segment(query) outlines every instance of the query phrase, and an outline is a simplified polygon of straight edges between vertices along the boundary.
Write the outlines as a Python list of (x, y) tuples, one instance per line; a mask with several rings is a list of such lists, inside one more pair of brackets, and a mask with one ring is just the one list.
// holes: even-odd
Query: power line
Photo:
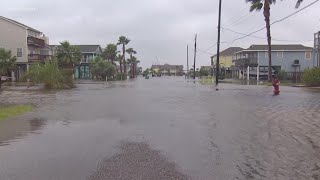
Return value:
[(249, 19), (253, 16), (258, 13), (257, 11), (253, 13), (249, 12), (249, 13), (252, 15), (238, 22), (231, 25), (229, 25), (229, 29), (232, 25), (232, 27), (235, 27), (241, 24)]
[[(238, 16), (234, 16), (226, 20), (225, 22), (225, 24), (228, 24), (228, 21), (231, 21), (232, 20), (234, 23), (235, 21), (233, 21), (233, 19), (238, 18)], [(243, 13), (244, 11), (249, 10), (250, 7), (248, 7), (247, 6), (240, 11), (240, 14)], [(236, 20), (236, 21), (238, 21)], [(246, 15), (247, 15), (247, 14)]]
[[(297, 41), (293, 40), (284, 40), (272, 38), (273, 41), (277, 41), (288, 42), (310, 42), (314, 40), (295, 40)], [(232, 32), (238, 34), (247, 36), (249, 34), (246, 34), (239, 32), (226, 28), (221, 27), (221, 29), (226, 30), (230, 32)], [(266, 38), (257, 36), (249, 35), (251, 37), (259, 39), (268, 39)]]
[(197, 48), (197, 50), (201, 52), (202, 53), (210, 55), (214, 55), (214, 54), (207, 52)]
[[(298, 13), (311, 6), (320, 0), (317, 0), (313, 2), (293, 13), (289, 14), (289, 15), (284, 17), (284, 18), (278, 20), (271, 23), (270, 26), (283, 21)], [(228, 41), (232, 43), (233, 43), (238, 40), (243, 39), (254, 34), (263, 30), (267, 27), (265, 25), (264, 27), (257, 30), (248, 34), (246, 34), (246, 35), (235, 39), (231, 41)]]

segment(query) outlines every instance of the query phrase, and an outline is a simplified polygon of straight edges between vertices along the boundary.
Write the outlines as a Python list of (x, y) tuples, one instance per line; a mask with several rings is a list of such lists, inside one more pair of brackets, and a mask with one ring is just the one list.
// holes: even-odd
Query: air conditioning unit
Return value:
[(294, 65), (299, 65), (299, 60), (294, 60), (294, 64), (293, 62)]

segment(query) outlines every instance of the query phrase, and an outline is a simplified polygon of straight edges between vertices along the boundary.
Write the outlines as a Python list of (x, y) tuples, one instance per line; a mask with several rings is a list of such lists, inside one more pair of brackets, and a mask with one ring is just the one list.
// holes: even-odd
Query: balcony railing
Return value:
[(51, 57), (53, 56), (49, 55), (34, 54), (28, 54), (28, 61), (31, 62), (37, 62), (35, 61), (39, 62), (47, 60), (51, 60)]
[(258, 66), (258, 62), (257, 58), (242, 58), (240, 59), (234, 60), (235, 64), (235, 66), (242, 66), (246, 67), (248, 66), (253, 67)]
[(45, 45), (45, 41), (42, 39), (37, 38), (30, 36), (28, 38), (27, 36), (27, 41), (28, 45), (31, 45), (39, 47), (44, 47)]

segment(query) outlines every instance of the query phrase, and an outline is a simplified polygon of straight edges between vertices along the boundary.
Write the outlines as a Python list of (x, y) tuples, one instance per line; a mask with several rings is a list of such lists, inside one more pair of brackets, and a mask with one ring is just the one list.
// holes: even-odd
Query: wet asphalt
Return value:
[(62, 180), (149, 179), (182, 179), (216, 180), (225, 179), (291, 179), (320, 179), (320, 92), (304, 88), (281, 87), (281, 96), (272, 96), (272, 87), (221, 84), (218, 92), (214, 87), (186, 81), (183, 77), (162, 77), (122, 82), (104, 82), (82, 81), (75, 89), (51, 92), (18, 89), (1, 91), (0, 95), (1, 105), (23, 103), (35, 105), (35, 110), (25, 115), (0, 122), (0, 180)]

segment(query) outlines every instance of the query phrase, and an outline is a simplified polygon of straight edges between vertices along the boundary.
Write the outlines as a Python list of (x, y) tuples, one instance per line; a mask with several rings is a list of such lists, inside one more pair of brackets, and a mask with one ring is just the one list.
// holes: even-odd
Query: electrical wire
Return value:
[[(272, 38), (273, 41), (286, 42), (311, 42), (314, 40), (285, 40)], [(246, 35), (246, 36), (249, 34), (246, 34), (232, 30), (227, 28), (221, 27), (221, 29), (231, 32), (242, 35)], [(250, 35), (248, 36), (259, 39), (266, 39), (268, 38), (261, 37)]]
[[(317, 0), (313, 2), (302, 8), (297, 11), (286, 16), (285, 17), (271, 23), (270, 26), (274, 25), (275, 24), (283, 21), (298, 13), (311, 6), (319, 1), (320, 0)], [(265, 29), (266, 27), (265, 25), (264, 27), (250, 33), (243, 36), (230, 41), (226, 41), (229, 42), (234, 43), (235, 41), (243, 39), (252, 35)]]

